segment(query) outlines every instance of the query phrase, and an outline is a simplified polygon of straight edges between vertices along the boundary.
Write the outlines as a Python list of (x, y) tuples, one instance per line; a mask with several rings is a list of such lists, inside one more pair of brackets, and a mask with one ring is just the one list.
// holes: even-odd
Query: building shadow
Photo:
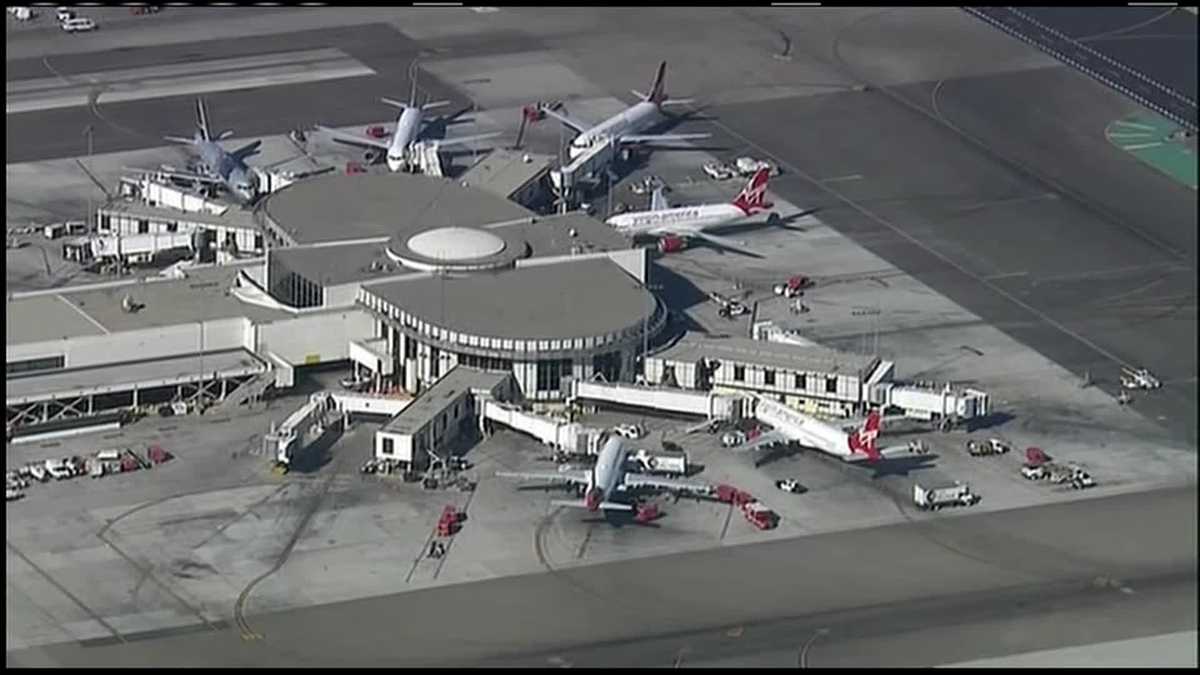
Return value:
[(982, 430), (995, 428), (1003, 425), (1016, 418), (1014, 414), (1004, 411), (998, 411), (979, 418), (967, 420), (964, 424), (964, 429), (969, 433)]

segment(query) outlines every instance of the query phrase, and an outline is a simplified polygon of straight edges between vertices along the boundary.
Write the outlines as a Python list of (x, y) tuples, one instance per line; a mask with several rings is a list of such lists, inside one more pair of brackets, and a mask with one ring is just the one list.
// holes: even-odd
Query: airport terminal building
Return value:
[[(433, 177), (389, 173), (385, 175), (329, 175), (299, 182), (267, 197), (250, 217), (259, 229), (258, 239), (236, 240), (237, 247), (265, 249), (263, 257), (181, 269), (171, 276), (17, 294), (8, 299), (6, 336), (7, 418), (9, 431), (110, 411), (174, 403), (234, 405), (272, 385), (290, 387), (296, 367), (349, 360), (376, 393), (418, 394), (457, 365), (512, 375), (527, 399), (556, 400), (565, 396), (567, 380), (601, 374), (608, 380), (632, 380), (639, 352), (667, 322), (665, 306), (645, 288), (648, 255), (600, 222), (578, 213), (542, 217), (496, 194)], [(130, 228), (147, 217), (128, 211)]]

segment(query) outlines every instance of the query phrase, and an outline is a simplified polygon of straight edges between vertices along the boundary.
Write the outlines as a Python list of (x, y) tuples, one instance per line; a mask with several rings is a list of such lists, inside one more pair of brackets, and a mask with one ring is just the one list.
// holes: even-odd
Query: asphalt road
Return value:
[[(830, 632), (811, 651), (813, 665), (927, 665), (1195, 628), (1197, 490), (1193, 487), (958, 517), (942, 515), (921, 522), (492, 580), (249, 617), (262, 640), (243, 642), (234, 630), (186, 633), (113, 644), (65, 644), (7, 653), (8, 666), (358, 666), (575, 664), (582, 665), (668, 665), (684, 648), (690, 663), (764, 657), (795, 659), (797, 644), (823, 628)], [(981, 638), (980, 633), (1003, 623), (1004, 640)]]

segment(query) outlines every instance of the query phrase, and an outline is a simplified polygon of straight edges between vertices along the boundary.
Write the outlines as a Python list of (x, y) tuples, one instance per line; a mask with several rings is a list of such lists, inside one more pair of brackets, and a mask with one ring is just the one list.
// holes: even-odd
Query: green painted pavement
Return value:
[(1197, 189), (1197, 156), (1194, 149), (1182, 136), (1182, 127), (1153, 113), (1140, 113), (1110, 123), (1105, 130), (1105, 137), (1116, 146), (1132, 154), (1140, 160), (1192, 189)]

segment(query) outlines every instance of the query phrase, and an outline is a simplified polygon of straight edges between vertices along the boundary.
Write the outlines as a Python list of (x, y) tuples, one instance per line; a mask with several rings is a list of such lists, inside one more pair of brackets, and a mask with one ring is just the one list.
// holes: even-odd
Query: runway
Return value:
[(188, 633), (120, 644), (66, 644), (7, 653), (7, 665), (315, 666), (572, 665), (582, 666), (669, 665), (684, 651), (686, 664), (795, 662), (798, 646), (820, 629), (828, 631), (807, 655), (811, 665), (933, 665), (1065, 646), (1190, 630), (1196, 627), (1196, 489), (1192, 487), (961, 517), (948, 515), (936, 520), (499, 579), (251, 617), (263, 639), (244, 643), (234, 631)]

